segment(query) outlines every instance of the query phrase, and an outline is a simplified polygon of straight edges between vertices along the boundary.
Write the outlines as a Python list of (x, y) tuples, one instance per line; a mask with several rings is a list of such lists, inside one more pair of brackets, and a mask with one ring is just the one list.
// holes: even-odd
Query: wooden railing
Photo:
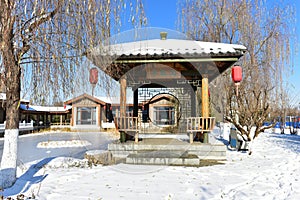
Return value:
[(126, 117), (115, 117), (115, 126), (116, 128), (120, 133), (123, 132), (127, 134), (134, 134), (135, 141), (137, 144), (138, 140), (138, 137), (140, 125), (139, 117), (132, 117), (128, 116)]
[[(24, 122), (20, 122), (19, 125), (19, 131), (29, 131), (34, 129), (33, 122), (33, 121), (29, 123)], [(5, 124), (6, 126), (5, 122), (2, 124), (0, 124), (0, 132), (4, 132), (5, 130)]]
[(70, 126), (70, 122), (57, 122), (55, 123), (50, 123), (50, 126)]
[[(127, 116), (125, 117), (115, 117), (115, 126), (118, 131), (122, 134), (123, 133), (134, 136), (135, 142), (138, 142), (139, 134), (145, 127), (142, 126), (146, 124), (141, 123), (141, 121), (139, 117), (135, 117)], [(213, 117), (191, 117), (187, 118), (187, 133), (190, 134), (190, 142), (192, 143), (194, 139), (194, 134), (200, 134), (207, 133), (212, 131), (215, 125), (215, 118)]]
[(213, 117), (191, 117), (187, 118), (187, 132), (190, 136), (190, 143), (194, 142), (193, 141), (194, 135), (194, 133), (202, 133), (200, 134), (211, 132), (213, 129), (215, 125), (215, 118)]

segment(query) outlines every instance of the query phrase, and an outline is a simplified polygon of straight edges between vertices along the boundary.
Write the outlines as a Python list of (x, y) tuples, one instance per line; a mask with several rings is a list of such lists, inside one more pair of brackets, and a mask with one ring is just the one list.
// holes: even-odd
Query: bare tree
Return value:
[[(78, 67), (84, 60), (84, 53), (94, 46), (104, 45), (105, 38), (108, 38), (112, 32), (118, 31), (124, 21), (128, 22), (135, 27), (143, 24), (145, 19), (143, 9), (142, 0), (136, 0), (132, 1), (126, 0), (108, 0), (106, 1), (96, 0), (0, 0), (0, 68), (4, 75), (4, 82), (6, 93), (6, 119), (5, 136), (3, 154), (1, 163), (2, 187), (9, 187), (15, 182), (16, 178), (17, 150), (17, 143), (19, 123), (19, 112), (21, 83), (24, 89), (29, 88), (32, 90), (33, 97), (37, 102), (44, 103), (48, 100), (44, 96), (53, 99), (53, 102), (58, 101), (74, 91), (74, 84)], [(121, 19), (126, 16), (130, 19)]]
[[(271, 110), (270, 104), (274, 99), (281, 100), (275, 97), (282, 92), (284, 73), (289, 71), (291, 67), (289, 62), (292, 51), (295, 46), (291, 45), (294, 35), (295, 13), (292, 6), (283, 1), (277, 4), (260, 0), (218, 0), (214, 1), (204, 0), (179, 0), (179, 28), (188, 35), (191, 39), (229, 43), (237, 43), (242, 44), (247, 47), (247, 54), (238, 62), (243, 68), (243, 80), (240, 87), (238, 96), (236, 96), (230, 76), (230, 70), (213, 83), (219, 87), (212, 88), (211, 93), (214, 97), (215, 105), (222, 105), (223, 101), (225, 108), (219, 110), (224, 110), (226, 114), (225, 118), (236, 126), (242, 135), (246, 136), (245, 139), (250, 141), (259, 135), (260, 132), (264, 130), (263, 124)], [(254, 128), (254, 135), (249, 134), (252, 128)], [(219, 98), (215, 95), (217, 92)]]

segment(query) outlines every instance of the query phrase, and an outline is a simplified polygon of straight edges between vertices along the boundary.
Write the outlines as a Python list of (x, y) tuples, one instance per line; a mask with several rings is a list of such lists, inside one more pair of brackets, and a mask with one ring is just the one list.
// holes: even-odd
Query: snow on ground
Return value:
[(185, 167), (163, 166), (130, 165), (122, 164), (110, 166), (97, 166), (89, 167), (85, 160), (78, 160), (70, 158), (47, 158), (43, 160), (21, 166), (18, 171), (19, 179), (13, 187), (5, 190), (3, 195), (6, 197), (11, 196), (15, 198), (18, 194), (25, 194), (26, 197), (34, 197), (41, 200), (45, 199), (49, 200), (66, 199), (78, 200), (85, 199), (128, 199), (132, 200), (137, 199), (198, 199), (236, 199), (240, 200), (245, 199), (276, 199), (280, 200), (285, 199), (300, 199), (300, 135), (284, 135), (272, 133), (262, 133), (253, 143), (253, 152), (251, 156), (244, 152), (232, 151), (228, 149), (227, 154), (227, 160), (226, 164), (206, 167)]
[(71, 140), (69, 141), (48, 141), (40, 142), (37, 144), (37, 148), (55, 148), (72, 147), (82, 147), (91, 145), (91, 143), (85, 140)]

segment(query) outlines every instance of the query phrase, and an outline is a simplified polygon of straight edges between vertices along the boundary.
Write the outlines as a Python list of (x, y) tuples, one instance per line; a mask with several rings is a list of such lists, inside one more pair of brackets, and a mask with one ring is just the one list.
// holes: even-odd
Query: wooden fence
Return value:
[(194, 133), (202, 133), (200, 134), (211, 132), (213, 129), (215, 125), (215, 118), (213, 117), (188, 117), (187, 120), (187, 133), (189, 134), (190, 138), (190, 143), (193, 143), (194, 135)]
[(127, 116), (125, 117), (115, 117), (115, 126), (117, 130), (121, 133), (123, 132), (127, 134), (132, 135), (134, 136), (136, 144), (138, 141), (138, 136), (140, 128), (140, 122), (139, 117), (135, 117)]

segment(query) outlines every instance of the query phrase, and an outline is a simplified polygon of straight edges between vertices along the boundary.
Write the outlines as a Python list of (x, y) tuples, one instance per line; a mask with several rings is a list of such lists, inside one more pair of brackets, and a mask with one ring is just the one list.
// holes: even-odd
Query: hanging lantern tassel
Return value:
[(239, 89), (240, 82), (236, 82), (235, 84), (236, 88), (236, 95), (238, 98), (238, 87)]

